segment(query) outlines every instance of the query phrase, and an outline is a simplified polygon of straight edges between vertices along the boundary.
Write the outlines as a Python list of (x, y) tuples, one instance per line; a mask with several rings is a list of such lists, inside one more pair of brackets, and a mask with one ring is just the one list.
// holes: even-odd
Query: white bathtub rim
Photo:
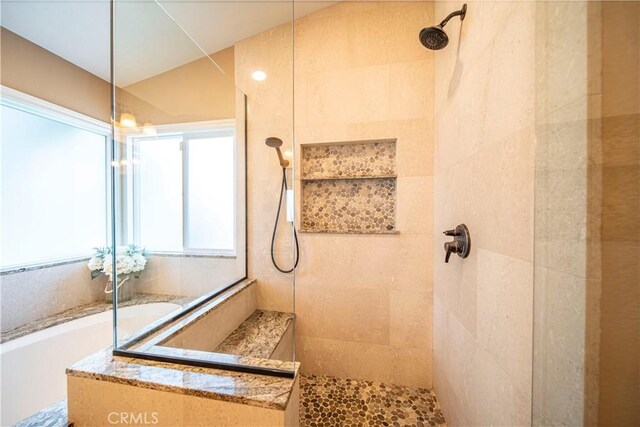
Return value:
[[(113, 310), (106, 310), (106, 311), (78, 318), (34, 332), (0, 344), (0, 356), (11, 351), (54, 337), (82, 328), (92, 326), (107, 321), (112, 323), (113, 315)], [(129, 306), (118, 309), (118, 318), (122, 319), (144, 315), (157, 314), (164, 316), (183, 307), (175, 303), (163, 302), (158, 302)]]

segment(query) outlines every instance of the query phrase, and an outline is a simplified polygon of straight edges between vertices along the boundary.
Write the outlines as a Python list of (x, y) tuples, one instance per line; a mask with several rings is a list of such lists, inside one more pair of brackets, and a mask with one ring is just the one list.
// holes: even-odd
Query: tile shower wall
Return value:
[[(299, 234), (301, 253), (300, 265), (296, 274), (297, 356), (306, 372), (431, 387), (432, 279), (432, 195), (433, 53), (424, 49), (417, 40), (418, 31), (433, 20), (433, 4), (425, 2), (342, 2), (295, 21), (295, 118), (296, 146), (292, 147), (291, 27), (287, 25), (265, 32), (236, 44), (236, 82), (248, 94), (250, 276), (258, 279), (259, 306), (264, 309), (292, 310), (292, 277), (277, 273), (271, 264), (269, 247), (281, 176), (274, 153), (263, 144), (266, 136), (278, 136), (284, 139), (286, 149), (294, 149), (299, 166), (300, 144), (309, 143), (397, 138), (397, 188), (396, 235)], [(287, 266), (291, 261), (290, 231), (284, 230), (278, 255)], [(261, 83), (250, 80), (250, 72), (257, 68), (265, 69), (269, 77)]]
[[(455, 257), (445, 265), (442, 245), (447, 239), (439, 234), (434, 240), (435, 287), (434, 292), (434, 387), (449, 425), (526, 425), (530, 424), (532, 344), (534, 178), (535, 2), (484, 2), (470, 2), (463, 25), (456, 18), (447, 25), (450, 44), (435, 55), (435, 230), (436, 234), (464, 222), (469, 228), (472, 241), (471, 253), (465, 260)], [(435, 21), (444, 17), (459, 5), (439, 1), (435, 7)]]

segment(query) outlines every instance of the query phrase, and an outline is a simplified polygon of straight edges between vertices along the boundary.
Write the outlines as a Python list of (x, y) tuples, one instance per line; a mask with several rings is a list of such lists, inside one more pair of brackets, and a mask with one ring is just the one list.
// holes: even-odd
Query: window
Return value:
[[(133, 222), (133, 241), (153, 252), (186, 253), (202, 253), (220, 255), (235, 255), (235, 123), (226, 121), (222, 123), (211, 124), (210, 128), (203, 130), (175, 132), (176, 126), (172, 126), (173, 132), (160, 132), (154, 136), (137, 136), (129, 138), (130, 162), (133, 177), (130, 203)], [(190, 127), (186, 124), (180, 128)]]
[(2, 117), (0, 177), (1, 244), (0, 261), (3, 270), (89, 256), (95, 246), (105, 246), (107, 239), (107, 147), (110, 131), (107, 124), (6, 88), (2, 88), (1, 113)]

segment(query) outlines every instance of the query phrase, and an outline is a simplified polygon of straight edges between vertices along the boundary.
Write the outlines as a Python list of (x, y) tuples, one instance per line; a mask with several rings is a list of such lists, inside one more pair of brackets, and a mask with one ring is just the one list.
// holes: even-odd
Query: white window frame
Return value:
[[(98, 134), (105, 137), (105, 145), (104, 149), (105, 157), (105, 204), (107, 211), (104, 232), (105, 239), (104, 244), (109, 246), (110, 238), (109, 234), (111, 201), (110, 196), (110, 152), (109, 148), (112, 136), (112, 130), (110, 124), (44, 100), (5, 86), (0, 85), (0, 105), (8, 107), (51, 120), (86, 131)], [(2, 266), (2, 273), (17, 271), (21, 271), (81, 261), (89, 258), (92, 254), (88, 252), (84, 255), (72, 257), (54, 258), (44, 261), (6, 266)]]
[[(127, 160), (127, 176), (132, 178), (127, 180), (127, 209), (128, 223), (133, 225), (127, 229), (128, 240), (140, 245), (140, 217), (139, 192), (138, 165), (131, 161), (134, 157), (134, 152), (137, 142), (142, 139), (165, 138), (180, 136), (183, 140), (181, 144), (182, 158), (182, 251), (161, 251), (148, 248), (153, 254), (168, 255), (184, 255), (222, 257), (235, 257), (237, 253), (237, 150), (236, 119), (231, 119), (195, 122), (161, 125), (156, 125), (156, 135), (146, 135), (139, 131), (122, 131), (126, 142)], [(233, 163), (234, 183), (233, 194), (234, 198), (233, 209), (233, 249), (222, 249), (216, 248), (208, 249), (190, 248), (188, 240), (189, 236), (188, 211), (189, 204), (188, 195), (188, 148), (190, 139), (200, 138), (209, 136), (233, 136)]]

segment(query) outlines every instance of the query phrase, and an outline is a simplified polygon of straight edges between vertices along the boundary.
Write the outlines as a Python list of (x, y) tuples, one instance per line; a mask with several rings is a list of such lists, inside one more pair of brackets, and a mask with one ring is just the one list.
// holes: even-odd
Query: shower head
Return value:
[(275, 148), (279, 159), (279, 162), (282, 168), (287, 168), (289, 165), (289, 161), (284, 158), (280, 149), (284, 141), (276, 137), (268, 137), (265, 139), (265, 143), (268, 147)]
[(266, 137), (265, 144), (268, 146), (272, 148), (278, 148), (282, 146), (283, 142), (281, 139), (274, 137), (268, 137), (267, 139)]
[(423, 28), (420, 32), (419, 35), (420, 42), (427, 48), (431, 50), (440, 50), (447, 46), (449, 39), (443, 28), (448, 22), (452, 18), (456, 16), (460, 16), (461, 21), (464, 20), (466, 13), (467, 6), (465, 3), (460, 10), (453, 12), (446, 17), (439, 25), (430, 27)]
[(439, 50), (447, 46), (449, 40), (447, 35), (440, 25), (437, 26), (424, 28), (420, 32), (419, 37), (422, 44), (427, 48), (433, 50)]

